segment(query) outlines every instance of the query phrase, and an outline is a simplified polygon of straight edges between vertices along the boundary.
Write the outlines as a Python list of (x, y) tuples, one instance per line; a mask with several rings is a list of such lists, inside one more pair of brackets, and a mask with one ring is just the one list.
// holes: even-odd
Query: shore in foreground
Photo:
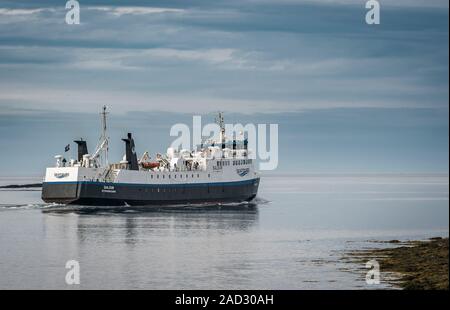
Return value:
[(363, 250), (350, 253), (350, 256), (362, 261), (366, 261), (369, 259), (375, 259), (379, 262), (381, 273), (389, 273), (398, 275), (398, 277), (389, 277), (389, 279), (394, 285), (407, 290), (449, 290), (448, 267), (449, 239), (437, 237), (426, 241), (415, 241), (401, 242), (397, 240), (388, 241), (391, 244), (399, 244), (399, 247)]

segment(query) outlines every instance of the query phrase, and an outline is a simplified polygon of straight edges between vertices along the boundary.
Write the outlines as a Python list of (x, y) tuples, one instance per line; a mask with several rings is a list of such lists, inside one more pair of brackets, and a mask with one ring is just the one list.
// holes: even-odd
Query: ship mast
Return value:
[(225, 144), (225, 128), (224, 121), (223, 112), (218, 112), (218, 114), (215, 120), (217, 124), (218, 124), (220, 128), (220, 132), (219, 143), (223, 144), (224, 142)]
[(99, 114), (101, 115), (102, 131), (99, 141), (97, 145), (96, 150), (92, 157), (94, 159), (99, 159), (98, 161), (100, 166), (108, 166), (109, 162), (108, 161), (108, 152), (109, 148), (108, 145), (109, 139), (107, 135), (107, 116), (108, 112), (106, 112), (107, 107), (103, 105), (102, 112)]
[(109, 148), (108, 143), (109, 140), (107, 136), (107, 116), (108, 112), (106, 112), (106, 110), (107, 108), (105, 104), (101, 113), (102, 119), (102, 132), (101, 141), (102, 139), (105, 143), (103, 150), (104, 150), (104, 160), (106, 165), (108, 165), (108, 152)]
[(102, 134), (102, 138), (105, 138), (106, 140), (106, 134), (107, 128), (106, 117), (107, 113), (106, 111), (107, 107), (105, 106), (103, 106), (103, 109), (101, 113), (102, 119), (102, 128), (103, 126)]

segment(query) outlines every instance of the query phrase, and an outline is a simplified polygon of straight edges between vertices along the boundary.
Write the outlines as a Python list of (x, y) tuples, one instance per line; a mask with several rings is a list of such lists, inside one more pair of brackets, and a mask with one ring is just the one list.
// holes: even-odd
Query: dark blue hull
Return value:
[(191, 184), (162, 185), (114, 183), (98, 182), (49, 182), (43, 183), (42, 194), (42, 198), (45, 202), (66, 204), (115, 206), (116, 205), (166, 205), (181, 204), (214, 203), (239, 202), (250, 201), (256, 196), (259, 185), (259, 178), (250, 180), (234, 182)]

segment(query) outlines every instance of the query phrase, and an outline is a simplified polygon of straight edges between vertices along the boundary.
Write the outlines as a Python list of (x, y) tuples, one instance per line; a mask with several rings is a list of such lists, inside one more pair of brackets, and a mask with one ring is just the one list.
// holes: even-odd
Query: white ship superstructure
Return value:
[(218, 122), (221, 128), (219, 141), (210, 141), (201, 145), (196, 150), (176, 150), (168, 147), (166, 154), (157, 154), (152, 161), (147, 151), (138, 160), (135, 150), (134, 140), (130, 132), (124, 140), (126, 153), (122, 161), (115, 163), (108, 163), (108, 150), (109, 140), (106, 129), (106, 107), (102, 113), (102, 134), (95, 151), (92, 155), (88, 154), (86, 142), (80, 139), (75, 141), (78, 145), (78, 159), (67, 160), (60, 155), (56, 156), (56, 167), (47, 168), (41, 197), (47, 202), (98, 205), (119, 205), (182, 204), (210, 202), (233, 202), (250, 201), (256, 196), (259, 184), (259, 175), (254, 168), (254, 162), (249, 156), (251, 151), (247, 147), (247, 139), (226, 141), (222, 114), (219, 114)]

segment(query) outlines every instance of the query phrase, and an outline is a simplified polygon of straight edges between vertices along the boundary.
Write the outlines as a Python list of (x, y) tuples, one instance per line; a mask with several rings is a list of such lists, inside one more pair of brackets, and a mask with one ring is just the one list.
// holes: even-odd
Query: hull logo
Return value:
[(249, 173), (249, 168), (242, 168), (240, 169), (236, 169), (237, 174), (242, 177), (243, 177)]
[(102, 190), (102, 193), (116, 193), (116, 191), (114, 187), (115, 186), (104, 186)]
[(57, 179), (65, 178), (69, 176), (69, 173), (54, 173), (54, 177), (59, 178)]

